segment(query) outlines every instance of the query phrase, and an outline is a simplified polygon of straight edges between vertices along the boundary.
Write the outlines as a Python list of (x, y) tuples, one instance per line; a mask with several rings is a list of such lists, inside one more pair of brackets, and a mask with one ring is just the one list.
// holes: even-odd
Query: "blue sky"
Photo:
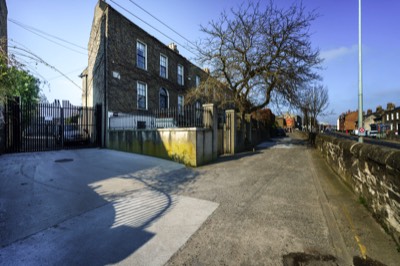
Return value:
[[(322, 83), (329, 89), (330, 103), (329, 109), (335, 114), (320, 119), (334, 124), (339, 114), (348, 110), (356, 110), (358, 105), (358, 0), (303, 0), (304, 6), (310, 10), (316, 9), (320, 16), (310, 28), (312, 45), (321, 50), (321, 56), (325, 59), (321, 73), (323, 79)], [(363, 0), (363, 75), (364, 109), (375, 109), (379, 104), (386, 108), (387, 102), (394, 102), (396, 106), (400, 105), (400, 0)], [(97, 0), (79, 0), (61, 1), (39, 0), (8, 0), (8, 18), (56, 36), (82, 47), (87, 47), (94, 10)], [(132, 0), (137, 4), (193, 42), (201, 38), (200, 25), (206, 25), (211, 19), (217, 19), (222, 11), (238, 5), (243, 1), (233, 0), (151, 0)], [(78, 76), (87, 64), (87, 56), (84, 49), (54, 40), (76, 51), (71, 50), (48, 41), (32, 33), (9, 21), (8, 26), (10, 52), (22, 52), (11, 47), (17, 46), (31, 51), (72, 79), (80, 87), (82, 81)], [(187, 42), (179, 36), (159, 23), (128, 0), (108, 0), (109, 4), (126, 15), (132, 21), (166, 44), (176, 41), (181, 54), (190, 59), (194, 58), (193, 54), (182, 48)], [(74, 104), (81, 105), (81, 90), (71, 82), (52, 69), (41, 64), (37, 65), (28, 58), (18, 55), (19, 60), (24, 60), (31, 72), (42, 77), (50, 83), (41, 88), (50, 101), (57, 99), (68, 99)], [(115, 3), (119, 4), (174, 39), (169, 39), (131, 15), (124, 12)], [(274, 0), (278, 6), (287, 6), (298, 0)]]

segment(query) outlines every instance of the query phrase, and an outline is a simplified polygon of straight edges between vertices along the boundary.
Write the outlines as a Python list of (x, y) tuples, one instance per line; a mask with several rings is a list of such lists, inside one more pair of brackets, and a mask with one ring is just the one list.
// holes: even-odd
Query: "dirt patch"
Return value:
[(353, 262), (354, 266), (386, 266), (386, 264), (384, 264), (376, 260), (374, 260), (368, 257), (365, 258), (367, 259), (362, 258), (358, 256), (354, 256), (356, 257), (353, 257)]
[(316, 265), (327, 265), (338, 266), (337, 260), (334, 256), (330, 255), (315, 254), (309, 254), (303, 253), (297, 252), (299, 253), (290, 253), (286, 255), (283, 256), (283, 265), (285, 266)]

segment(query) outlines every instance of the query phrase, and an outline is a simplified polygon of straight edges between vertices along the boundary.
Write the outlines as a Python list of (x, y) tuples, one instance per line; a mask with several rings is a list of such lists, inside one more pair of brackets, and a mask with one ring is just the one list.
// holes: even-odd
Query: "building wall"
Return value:
[[(116, 11), (111, 7), (107, 5), (106, 33), (107, 37), (106, 46), (106, 54), (107, 60), (106, 73), (106, 77), (108, 100), (108, 111), (117, 112), (131, 112), (137, 109), (137, 81), (147, 84), (147, 109), (159, 109), (159, 93), (161, 88), (165, 88), (168, 93), (169, 107), (177, 107), (178, 95), (182, 95), (190, 88), (195, 86), (196, 75), (200, 76), (202, 80), (206, 79), (207, 75), (204, 71), (192, 64), (177, 52), (171, 49), (143, 30)], [(137, 40), (147, 45), (147, 70), (136, 67), (136, 46)], [(160, 63), (160, 53), (168, 57), (168, 78), (162, 78), (159, 73)], [(182, 86), (177, 84), (177, 71), (178, 63), (184, 67), (184, 85)]]
[(347, 131), (352, 131), (356, 129), (356, 121), (358, 118), (358, 111), (353, 111), (355, 112), (350, 112), (346, 114), (344, 124), (344, 130)]
[(382, 119), (384, 124), (387, 125), (389, 130), (399, 133), (400, 129), (400, 107), (398, 107), (390, 110), (386, 110), (383, 115)]
[(369, 132), (371, 129), (371, 124), (375, 124), (375, 120), (373, 120), (377, 117), (376, 116), (372, 114), (370, 115), (365, 117), (364, 120), (364, 127), (367, 132)]
[(6, 55), (7, 53), (7, 20), (8, 12), (6, 2), (5, 0), (0, 0), (0, 44), (1, 50), (5, 52)]

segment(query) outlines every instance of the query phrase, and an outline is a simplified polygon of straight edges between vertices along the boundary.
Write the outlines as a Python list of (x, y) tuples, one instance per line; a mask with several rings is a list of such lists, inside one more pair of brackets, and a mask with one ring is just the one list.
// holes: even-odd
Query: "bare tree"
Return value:
[(210, 22), (207, 27), (202, 26), (201, 30), (208, 36), (198, 45), (200, 63), (211, 66), (213, 77), (223, 84), (222, 86), (232, 94), (232, 100), (242, 113), (250, 113), (268, 105), (271, 100), (272, 95), (279, 95), (289, 102), (294, 101), (298, 95), (298, 88), (303, 84), (319, 77), (314, 70), (321, 62), (318, 50), (314, 50), (311, 46), (309, 28), (311, 22), (315, 20), (317, 16), (314, 12), (307, 13), (302, 5), (294, 4), (286, 10), (277, 7), (271, 0), (263, 8), (260, 3), (251, 2), (243, 4), (236, 9), (231, 9), (230, 14), (223, 12), (218, 20)]
[(311, 132), (313, 132), (313, 128), (316, 128), (317, 124), (317, 118), (326, 114), (327, 109), (329, 105), (329, 100), (328, 89), (321, 84), (317, 85), (314, 85), (303, 87), (299, 98), (298, 96), (297, 105), (303, 114), (306, 125), (311, 124)]

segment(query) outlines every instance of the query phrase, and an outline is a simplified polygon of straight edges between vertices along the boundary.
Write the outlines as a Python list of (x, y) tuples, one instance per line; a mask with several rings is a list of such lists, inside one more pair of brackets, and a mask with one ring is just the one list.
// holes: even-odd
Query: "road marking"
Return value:
[(360, 251), (363, 259), (366, 259), (366, 255), (367, 251), (366, 247), (363, 245), (360, 239), (356, 233), (355, 227), (352, 220), (346, 207), (342, 205), (342, 209), (344, 214), (345, 214), (346, 218), (348, 221), (351, 227), (353, 234), (358, 246), (359, 246)]

